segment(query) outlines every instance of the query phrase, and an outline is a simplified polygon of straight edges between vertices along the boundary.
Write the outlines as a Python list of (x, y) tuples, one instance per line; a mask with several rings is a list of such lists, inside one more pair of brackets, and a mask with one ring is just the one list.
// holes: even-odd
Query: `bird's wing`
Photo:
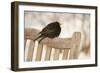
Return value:
[(55, 24), (48, 24), (45, 28), (44, 27), (40, 33), (45, 33), (52, 32), (52, 29), (54, 29), (53, 25)]

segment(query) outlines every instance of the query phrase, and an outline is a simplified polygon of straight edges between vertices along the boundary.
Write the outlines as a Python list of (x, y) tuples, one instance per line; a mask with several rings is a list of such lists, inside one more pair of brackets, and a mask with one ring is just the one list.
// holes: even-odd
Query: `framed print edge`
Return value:
[(11, 5), (11, 70), (16, 71), (18, 70), (18, 7), (17, 2), (12, 2)]
[(95, 45), (96, 43), (95, 50), (95, 65), (98, 66), (98, 7), (95, 7)]
[[(97, 64), (97, 43), (98, 45), (97, 40), (98, 40), (97, 37), (97, 7), (95, 6), (89, 6), (75, 5), (60, 4), (55, 4), (45, 3), (41, 3), (27, 2), (12, 2), (11, 5), (11, 70), (16, 71), (20, 71), (35, 70), (40, 70), (49, 69), (53, 69), (68, 68), (77, 68), (86, 67), (90, 67), (97, 66), (98, 62)], [(18, 35), (19, 36), (18, 32), (19, 34), (19, 26), (20, 28), (18, 21), (19, 23), (18, 19), (19, 15), (18, 17), (19, 13), (18, 15), (19, 8), (17, 7), (20, 5), (32, 5), (43, 6), (58, 7), (65, 7), (74, 8), (72, 7), (77, 8), (82, 8), (91, 9), (95, 9), (95, 64), (78, 65), (66, 66), (67, 65), (63, 66), (57, 66), (43, 67), (28, 68), (19, 68), (19, 55), (18, 57), (19, 51), (18, 53), (19, 49), (18, 51), (19, 45), (18, 46), (19, 39)]]

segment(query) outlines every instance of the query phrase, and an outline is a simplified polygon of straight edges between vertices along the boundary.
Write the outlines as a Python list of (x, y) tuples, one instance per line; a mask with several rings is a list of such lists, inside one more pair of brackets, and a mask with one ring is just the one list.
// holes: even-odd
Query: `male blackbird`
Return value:
[(41, 32), (38, 33), (40, 34), (34, 41), (38, 39), (40, 39), (39, 42), (39, 43), (44, 39), (48, 37), (49, 38), (53, 38), (58, 37), (61, 31), (60, 23), (56, 21), (56, 22), (49, 23), (46, 27), (43, 28)]

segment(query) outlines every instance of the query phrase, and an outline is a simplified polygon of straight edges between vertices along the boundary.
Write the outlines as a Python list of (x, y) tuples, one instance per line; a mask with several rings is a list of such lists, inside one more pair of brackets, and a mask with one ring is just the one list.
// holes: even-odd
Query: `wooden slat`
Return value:
[(34, 48), (34, 44), (32, 40), (27, 40), (25, 51), (25, 61), (32, 61), (33, 53)]
[(45, 59), (46, 61), (50, 60), (51, 52), (52, 48), (48, 47), (46, 49)]
[(64, 60), (68, 59), (68, 54), (70, 49), (64, 49), (63, 55), (62, 59)]
[(72, 37), (72, 46), (70, 50), (70, 55), (69, 59), (77, 59), (79, 54), (79, 52), (78, 52), (80, 44), (81, 36), (80, 32), (75, 32)]
[(27, 61), (28, 49), (30, 44), (30, 40), (28, 39), (27, 38), (26, 43), (24, 51), (25, 50), (24, 56), (24, 60)]
[(68, 56), (67, 59), (70, 59), (70, 54), (71, 50), (69, 48), (68, 52)]
[(35, 61), (36, 59), (37, 52), (38, 46), (38, 42), (37, 41), (33, 42), (35, 43), (34, 48), (32, 61)]
[(60, 49), (55, 49), (53, 60), (59, 60), (59, 57)]
[(53, 60), (55, 51), (55, 48), (52, 48), (51, 53), (50, 60), (54, 61)]
[(39, 44), (38, 43), (37, 54), (36, 52), (36, 57), (35, 61), (41, 61), (42, 52), (43, 48), (43, 45)]
[(45, 58), (47, 47), (46, 45), (43, 45), (42, 56), (41, 57), (41, 61), (45, 61)]
[(76, 59), (78, 58), (80, 51), (78, 43), (76, 46), (76, 50), (74, 50), (73, 54), (73, 58)]
[(60, 49), (59, 60), (62, 60), (64, 51), (64, 49), (62, 49), (61, 51)]

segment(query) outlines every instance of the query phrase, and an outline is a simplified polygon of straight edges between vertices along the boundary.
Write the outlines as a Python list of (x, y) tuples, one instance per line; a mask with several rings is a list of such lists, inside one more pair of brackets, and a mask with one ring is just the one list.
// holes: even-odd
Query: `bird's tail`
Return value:
[(38, 42), (40, 43), (42, 40), (46, 38), (44, 35)]
[(34, 41), (35, 41), (42, 37), (42, 35), (40, 35), (33, 40)]

